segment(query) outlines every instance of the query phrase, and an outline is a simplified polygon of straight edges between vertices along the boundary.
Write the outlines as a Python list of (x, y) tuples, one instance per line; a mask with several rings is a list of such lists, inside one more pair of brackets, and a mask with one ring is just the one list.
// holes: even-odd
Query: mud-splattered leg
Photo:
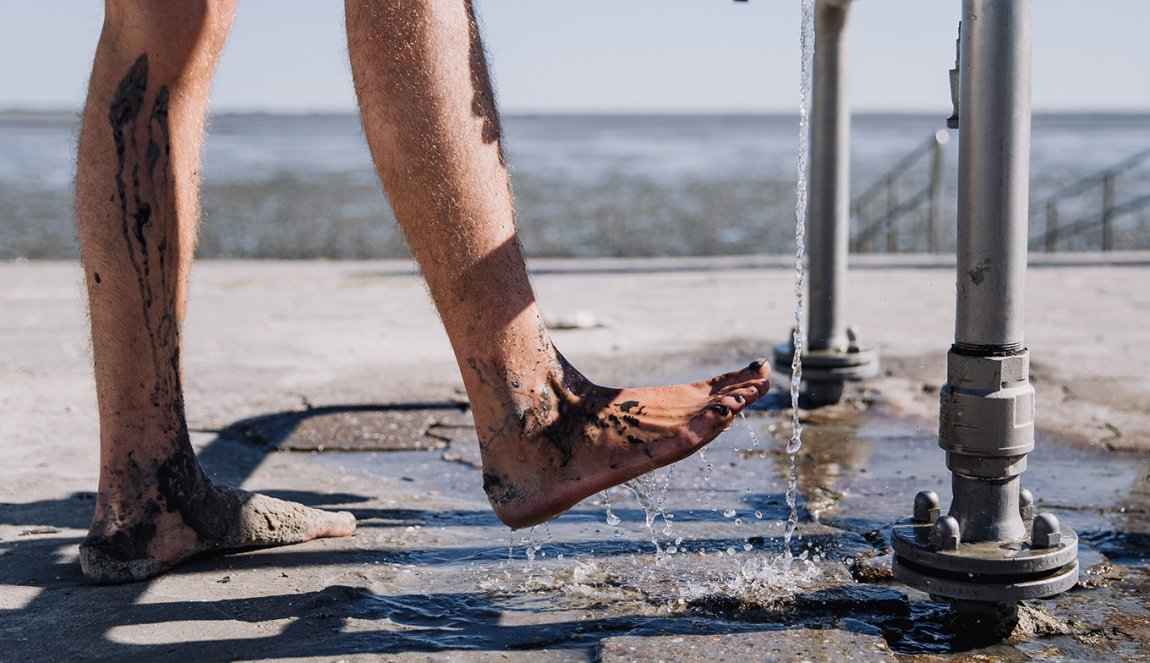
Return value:
[(715, 437), (742, 408), (767, 391), (767, 368), (762, 362), (706, 382), (650, 389), (609, 389), (592, 384), (563, 360), (552, 345), (534, 297), (516, 235), (512, 196), (500, 143), (500, 127), (479, 35), (468, 0), (346, 0), (349, 52), (366, 133), (379, 175), (426, 279), (453, 346), (473, 408), (482, 448), (484, 487), (498, 516), (514, 528), (535, 524), (566, 510), (586, 496), (692, 453)]
[(233, 0), (171, 3), (108, 2), (103, 33), (96, 54), (80, 139), (77, 172), (77, 214), (90, 308), (101, 442), (99, 495), (90, 533), (80, 548), (83, 570), (92, 582), (123, 582), (151, 577), (199, 553), (241, 547), (283, 544), (350, 533), (355, 527), (351, 514), (332, 514), (213, 484), (199, 467), (189, 442), (181, 384), (180, 335), (195, 234), (201, 140), (212, 73), (235, 10)]

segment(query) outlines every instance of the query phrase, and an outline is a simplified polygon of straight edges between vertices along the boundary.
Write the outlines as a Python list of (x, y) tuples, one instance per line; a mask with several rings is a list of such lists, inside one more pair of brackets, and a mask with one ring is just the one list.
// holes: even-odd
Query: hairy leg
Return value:
[(234, 1), (146, 3), (109, 1), (93, 68), (79, 144), (76, 191), (79, 233), (89, 298), (101, 441), (99, 493), (90, 533), (81, 546), (81, 565), (91, 582), (123, 582), (151, 577), (199, 553), (266, 545), (277, 545), (351, 533), (355, 523), (349, 513), (333, 514), (211, 483), (193, 455), (184, 414), (180, 359), (181, 329), (195, 234), (201, 142), (211, 76), (234, 12)]
[(594, 385), (569, 365), (553, 347), (535, 300), (516, 235), (512, 196), (500, 144), (500, 128), (479, 35), (468, 0), (346, 0), (349, 51), (366, 134), (379, 175), (426, 279), (454, 349), (473, 408), (484, 463), (484, 487), (499, 518), (516, 528), (548, 520), (597, 491), (687, 456), (717, 436), (744, 407), (767, 391), (767, 366), (759, 361), (743, 370), (700, 383), (648, 389), (614, 389)]

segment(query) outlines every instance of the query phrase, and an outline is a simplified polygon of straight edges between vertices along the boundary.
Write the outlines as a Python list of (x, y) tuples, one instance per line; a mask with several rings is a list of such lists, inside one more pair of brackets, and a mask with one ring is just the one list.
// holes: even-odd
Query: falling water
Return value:
[(797, 525), (796, 494), (797, 490), (796, 455), (801, 447), (802, 426), (799, 417), (799, 391), (802, 377), (801, 354), (803, 350), (803, 298), (805, 287), (804, 258), (805, 250), (805, 222), (807, 206), (807, 182), (809, 135), (808, 103), (814, 50), (814, 0), (801, 0), (802, 15), (801, 28), (801, 73), (799, 93), (799, 146), (795, 211), (796, 221), (795, 237), (796, 247), (794, 267), (796, 272), (794, 319), (792, 341), (794, 350), (791, 367), (790, 393), (792, 409), (792, 434), (786, 450), (790, 456), (790, 473), (786, 498), (789, 511), (784, 538), (784, 556), (789, 561), (792, 557), (790, 543)]

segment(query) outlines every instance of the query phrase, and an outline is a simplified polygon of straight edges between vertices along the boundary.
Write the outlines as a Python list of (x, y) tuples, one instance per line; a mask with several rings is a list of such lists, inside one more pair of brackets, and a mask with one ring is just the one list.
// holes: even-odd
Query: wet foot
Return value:
[(479, 403), (474, 409), (481, 442), (484, 489), (499, 519), (513, 528), (527, 527), (551, 519), (590, 495), (686, 457), (708, 443), (731, 424), (737, 414), (767, 392), (769, 369), (764, 360), (757, 361), (744, 369), (698, 383), (661, 387), (618, 389), (595, 386), (559, 357), (555, 368), (532, 387), (525, 379), (472, 361), (483, 386), (502, 385), (485, 391), (494, 395), (494, 403)]
[(349, 512), (329, 512), (213, 483), (195, 466), (184, 463), (188, 472), (165, 470), (170, 463), (162, 465), (154, 491), (135, 493), (131, 501), (117, 501), (103, 494), (98, 499), (96, 517), (88, 535), (80, 547), (80, 559), (83, 573), (90, 582), (97, 584), (116, 584), (143, 580), (160, 574), (198, 555), (294, 544), (318, 538), (346, 536), (355, 530), (355, 518)]

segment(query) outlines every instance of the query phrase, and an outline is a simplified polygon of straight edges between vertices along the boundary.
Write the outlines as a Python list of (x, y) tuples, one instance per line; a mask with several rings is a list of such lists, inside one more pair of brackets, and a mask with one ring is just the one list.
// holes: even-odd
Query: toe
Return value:
[(351, 513), (344, 510), (339, 512), (329, 512), (326, 525), (317, 535), (318, 538), (347, 536), (355, 532), (357, 525), (356, 517)]
[(713, 378), (707, 382), (713, 393), (718, 393), (726, 388), (754, 381), (761, 381), (765, 382), (770, 373), (770, 367), (765, 359), (758, 359), (743, 369), (730, 372)]
[(745, 405), (752, 403), (766, 394), (770, 388), (770, 384), (769, 380), (762, 378), (728, 385), (712, 392), (712, 396), (720, 398), (730, 395), (737, 394), (746, 401)]
[(713, 402), (713, 408), (717, 405), (729, 410), (732, 414), (736, 414), (740, 412), (757, 399), (760, 394), (758, 389), (754, 384), (725, 391), (720, 397)]

